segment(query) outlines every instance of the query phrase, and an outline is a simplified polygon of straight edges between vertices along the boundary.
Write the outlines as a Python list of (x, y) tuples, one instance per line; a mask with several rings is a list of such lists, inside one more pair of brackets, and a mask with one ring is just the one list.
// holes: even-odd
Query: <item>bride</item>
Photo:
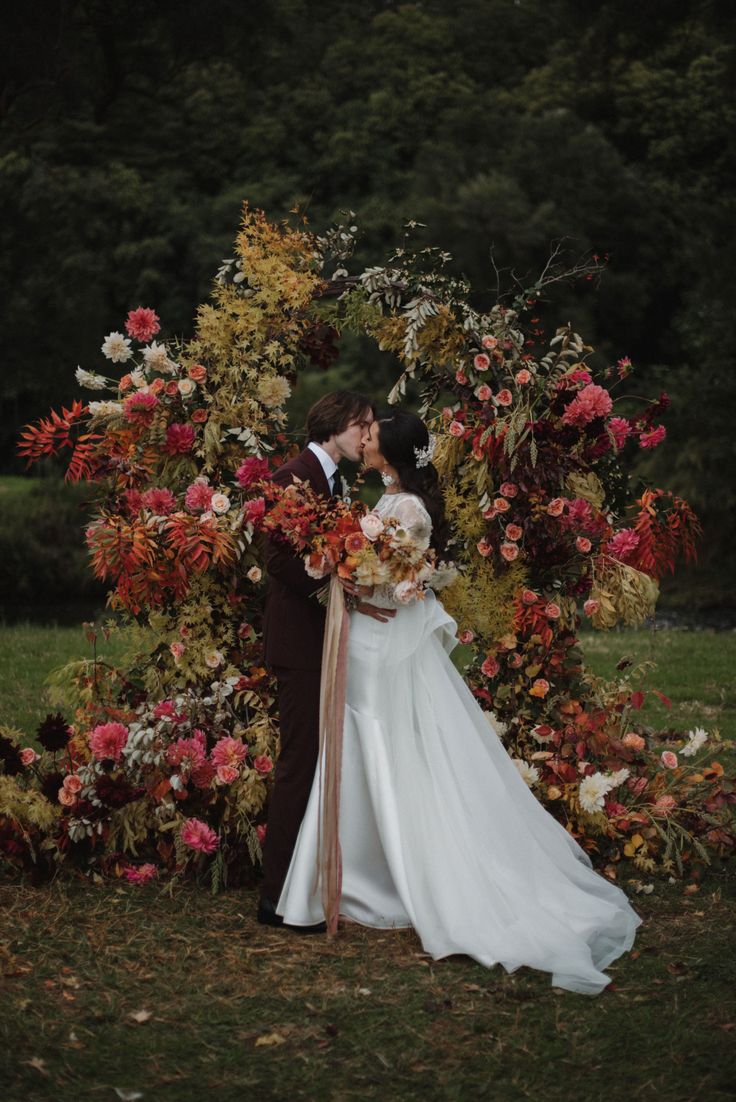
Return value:
[[(373, 616), (351, 613), (339, 821), (342, 866), (341, 917), (375, 928), (414, 928), (433, 959), (464, 953), (489, 967), (499, 963), (509, 972), (526, 965), (552, 974), (553, 985), (586, 994), (598, 994), (611, 980), (602, 970), (632, 946), (639, 920), (621, 890), (593, 871), (587, 856), (562, 826), (545, 811), (521, 778), (494, 729), (448, 657), (456, 641), (456, 625), (430, 590), (423, 600), (392, 608), (386, 593), (363, 590), (360, 599), (373, 605)], [(401, 411), (372, 424), (363, 439), (364, 464), (379, 471), (387, 488), (376, 507), (377, 513), (398, 519), (411, 535), (442, 552), (445, 529), (443, 504), (436, 471), (429, 458), (428, 429), (415, 414)], [(311, 926), (324, 919), (319, 880), (319, 822), (322, 769), (318, 769), (277, 910), (288, 925)]]

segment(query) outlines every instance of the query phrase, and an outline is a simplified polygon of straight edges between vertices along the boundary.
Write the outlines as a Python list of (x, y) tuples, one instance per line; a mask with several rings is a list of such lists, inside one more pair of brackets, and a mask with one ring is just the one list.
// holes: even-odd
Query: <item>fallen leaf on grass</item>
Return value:
[(120, 1088), (113, 1088), (118, 1098), (122, 1100), (122, 1102), (136, 1102), (144, 1097), (143, 1093), (135, 1090)]
[(39, 1071), (43, 1076), (48, 1077), (50, 1074), (46, 1066), (44, 1058), (34, 1057), (32, 1059), (22, 1062), (25, 1064)]
[(256, 1039), (255, 1044), (256, 1047), (265, 1046), (273, 1046), (282, 1044), (286, 1042), (286, 1038), (280, 1034), (276, 1032), (262, 1035)]
[(153, 1016), (153, 1012), (143, 1009), (131, 1012), (127, 1015), (130, 1019), (138, 1023), (143, 1023), (149, 1020)]

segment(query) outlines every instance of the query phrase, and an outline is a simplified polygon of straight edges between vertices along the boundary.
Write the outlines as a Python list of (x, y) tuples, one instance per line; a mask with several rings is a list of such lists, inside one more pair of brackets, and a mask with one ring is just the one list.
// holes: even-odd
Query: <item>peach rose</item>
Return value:
[(565, 502), (563, 498), (554, 498), (548, 503), (546, 512), (553, 517), (558, 517), (563, 513)]
[(561, 615), (561, 610), (559, 605), (554, 602), (549, 602), (545, 607), (545, 614), (548, 619), (558, 619)]
[(519, 548), (515, 543), (505, 542), (500, 546), (500, 552), (502, 556), (506, 561), (510, 562), (515, 560), (519, 553)]
[(596, 599), (590, 598), (584, 602), (583, 609), (586, 616), (593, 616), (598, 610), (600, 606), (600, 602)]
[(157, 395), (164, 389), (165, 385), (164, 380), (158, 377), (152, 381), (148, 388), (149, 393)]
[(76, 774), (68, 774), (63, 781), (63, 786), (68, 791), (74, 794), (78, 793), (83, 787), (81, 779)]
[(502, 513), (506, 512), (510, 509), (510, 505), (508, 501), (503, 497), (496, 497), (493, 502), (493, 507), (496, 511)]
[(538, 598), (536, 593), (529, 589), (523, 590), (521, 595), (522, 603), (528, 606), (532, 605), (536, 602)]
[(454, 415), (451, 407), (443, 407), (441, 415), (444, 420), (452, 420)]
[(508, 658), (507, 663), (510, 668), (518, 668), (522, 665), (523, 661), (523, 655), (517, 652), (513, 652)]
[(482, 340), (482, 347), (487, 350), (495, 349), (498, 344), (497, 338), (490, 336), (485, 336)]
[(28, 747), (21, 750), (20, 756), (23, 766), (29, 766), (39, 759), (40, 755), (31, 747)]
[(481, 670), (486, 677), (492, 678), (496, 676), (499, 671), (500, 666), (495, 656), (489, 655), (484, 661), (481, 666)]
[(506, 407), (510, 406), (513, 402), (513, 396), (510, 390), (506, 388), (501, 389), (496, 396), (496, 402), (500, 405)]
[(550, 683), (545, 679), (541, 678), (537, 678), (534, 682), (532, 687), (529, 691), (529, 695), (543, 699), (550, 692)]
[(273, 763), (271, 759), (268, 755), (258, 755), (253, 760), (253, 765), (257, 772), (265, 776), (273, 771)]
[(491, 554), (493, 548), (486, 538), (482, 538), (477, 544), (477, 550), (484, 558)]
[(126, 374), (121, 377), (119, 384), (119, 391), (124, 392), (129, 389), (133, 385), (133, 381), (130, 374)]
[(661, 755), (661, 761), (665, 768), (670, 769), (674, 769), (678, 767), (678, 759), (675, 752), (664, 750)]
[(448, 431), (452, 436), (456, 437), (460, 437), (464, 435), (465, 429), (461, 422), (454, 420), (449, 425)]
[(507, 482), (502, 483), (499, 490), (500, 494), (507, 498), (513, 498), (517, 496), (518, 492), (518, 487), (515, 483)]
[(591, 549), (592, 545), (590, 540), (586, 537), (580, 536), (576, 538), (576, 546), (578, 550), (582, 553), (588, 553)]
[(484, 353), (480, 353), (474, 357), (474, 366), (477, 371), (486, 371), (490, 365), (490, 358)]
[(221, 784), (232, 784), (240, 774), (238, 768), (232, 765), (222, 765), (217, 767), (216, 773), (217, 781)]
[(506, 526), (505, 532), (506, 538), (512, 541), (517, 541), (523, 536), (523, 529), (518, 525), (511, 523)]
[(170, 651), (172, 655), (177, 662), (181, 659), (186, 649), (183, 643), (177, 642), (170, 643)]
[(646, 740), (641, 736), (634, 732), (628, 732), (622, 737), (622, 742), (625, 747), (635, 752), (639, 752), (644, 750), (646, 746)]
[(58, 802), (64, 806), (71, 807), (76, 803), (76, 795), (65, 788), (61, 787), (58, 792)]
[(202, 364), (194, 364), (188, 369), (187, 373), (190, 379), (191, 379), (196, 383), (202, 383), (205, 379), (207, 375), (207, 370)]
[(192, 422), (197, 423), (204, 423), (208, 418), (208, 411), (202, 408), (192, 411), (191, 418)]
[(261, 581), (262, 573), (261, 569), (257, 566), (252, 566), (248, 571), (246, 575), (249, 580), (255, 584)]
[(461, 370), (457, 370), (455, 377), (457, 382), (462, 385), (466, 385), (468, 382), (468, 378), (466, 374)]
[(485, 402), (489, 401), (493, 396), (491, 388), (486, 384), (484, 383), (475, 388), (475, 395), (480, 401)]
[(175, 380), (169, 380), (165, 386), (165, 392), (167, 396), (172, 397), (177, 396), (179, 392), (178, 382)]
[(522, 368), (515, 376), (515, 380), (519, 385), (523, 385), (528, 384), (532, 377), (528, 369)]
[(468, 645), (473, 642), (475, 636), (473, 631), (469, 629), (464, 629), (459, 635), (459, 641), (464, 645)]
[(375, 512), (369, 512), (359, 520), (360, 526), (363, 533), (369, 541), (374, 541), (384, 531), (385, 525), (379, 514)]

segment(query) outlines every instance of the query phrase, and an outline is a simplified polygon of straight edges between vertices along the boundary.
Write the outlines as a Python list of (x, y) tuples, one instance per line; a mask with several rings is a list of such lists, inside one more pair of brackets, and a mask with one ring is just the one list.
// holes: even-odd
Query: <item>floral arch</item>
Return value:
[(411, 379), (438, 441), (435, 457), (444, 485), (461, 577), (442, 599), (458, 622), (468, 661), (465, 673), (481, 704), (505, 722), (507, 747), (533, 790), (615, 877), (618, 859), (629, 855), (644, 869), (678, 867), (683, 853), (703, 859), (734, 844), (727, 814), (732, 791), (717, 763), (702, 767), (701, 733), (690, 734), (678, 755), (661, 749), (635, 719), (642, 699), (624, 682), (603, 686), (586, 672), (576, 638), (580, 606), (596, 628), (641, 622), (653, 610), (659, 578), (680, 551), (692, 558), (698, 526), (686, 503), (657, 488), (627, 508), (619, 502), (623, 451), (661, 443), (663, 400), (624, 416), (614, 413), (615, 384), (631, 370), (625, 359), (593, 381), (589, 347), (566, 325), (544, 344), (532, 309), (552, 270), (514, 302), (480, 314), (469, 305), (469, 288), (444, 275), (444, 253), (398, 251), (386, 265), (348, 274), (356, 227), (340, 225), (321, 237), (301, 226), (275, 225), (246, 204), (233, 258), (221, 266), (210, 301), (199, 307), (193, 339), (179, 343), (158, 341), (159, 319), (149, 308), (130, 311), (124, 332), (109, 334), (101, 348), (115, 377), (78, 370), (78, 383), (109, 396), (77, 402), (24, 431), (19, 450), (32, 462), (70, 447), (69, 479), (94, 481), (101, 492), (87, 535), (94, 572), (110, 585), (109, 602), (131, 643), (130, 660), (114, 670), (95, 662), (74, 663), (55, 678), (66, 709), (38, 729), (42, 755), (34, 760), (11, 731), (2, 733), (4, 770), (0, 775), (0, 848), (19, 865), (62, 859), (141, 880), (162, 870), (206, 872), (217, 886), (257, 862), (277, 738), (272, 682), (262, 665), (259, 634), (264, 590), (255, 526), (262, 504), (257, 484), (287, 451), (285, 404), (300, 369), (331, 362), (336, 337), (345, 329), (367, 334), (400, 361), (402, 372), (388, 400), (399, 401)]

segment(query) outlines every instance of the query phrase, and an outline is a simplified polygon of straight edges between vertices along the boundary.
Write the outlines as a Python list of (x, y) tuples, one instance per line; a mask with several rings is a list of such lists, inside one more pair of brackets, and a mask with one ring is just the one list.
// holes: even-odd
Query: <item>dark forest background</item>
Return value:
[[(0, 315), (0, 472), (21, 474), (14, 450), (19, 426), (76, 395), (74, 367), (99, 368), (101, 338), (140, 303), (157, 309), (166, 335), (190, 333), (195, 306), (208, 295), (213, 274), (230, 249), (244, 198), (279, 219), (298, 203), (319, 231), (350, 208), (361, 228), (360, 262), (381, 264), (400, 237), (407, 218), (427, 223), (426, 240), (451, 252), (482, 305), (494, 299), (497, 267), (532, 274), (544, 264), (553, 242), (566, 237), (572, 256), (591, 250), (611, 257), (601, 284), (560, 288), (543, 315), (550, 326), (570, 320), (610, 363), (627, 354), (637, 367), (631, 389), (649, 396), (669, 392), (668, 442), (632, 472), (688, 497), (706, 526), (699, 569), (682, 572), (667, 599), (686, 607), (733, 607), (733, 549), (736, 544), (734, 315), (736, 234), (736, 6), (729, 0), (425, 0), (420, 4), (364, 0), (27, 0), (4, 8), (0, 100)], [(352, 341), (326, 379), (306, 379), (294, 404), (297, 415), (316, 390), (350, 382), (381, 396), (395, 370), (370, 345)], [(12, 544), (20, 571), (23, 538), (14, 530), (0, 549), (6, 567)], [(5, 527), (28, 522), (28, 508), (5, 503)]]

